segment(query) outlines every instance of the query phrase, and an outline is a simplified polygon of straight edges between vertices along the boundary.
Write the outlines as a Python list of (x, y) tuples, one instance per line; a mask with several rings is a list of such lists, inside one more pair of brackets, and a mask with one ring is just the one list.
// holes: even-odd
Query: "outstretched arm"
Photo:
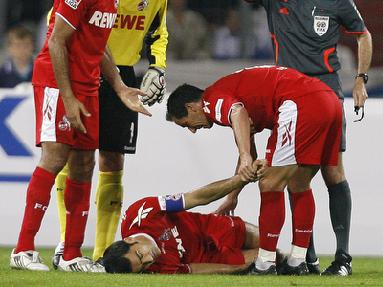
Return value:
[[(209, 204), (210, 203), (225, 196), (234, 190), (243, 188), (246, 184), (250, 182), (245, 176), (239, 174), (223, 180), (217, 181), (187, 193), (185, 193), (169, 196), (160, 196), (158, 197), (160, 204), (162, 210), (173, 212), (190, 209), (197, 206)], [(256, 176), (252, 179), (253, 183), (262, 177), (267, 167), (267, 164), (265, 160), (255, 160), (251, 166), (252, 171)]]
[(152, 115), (143, 107), (139, 97), (146, 95), (138, 89), (134, 88), (127, 87), (122, 80), (120, 75), (118, 69), (115, 64), (112, 56), (108, 48), (106, 48), (104, 54), (101, 64), (101, 71), (103, 76), (110, 84), (123, 103), (130, 109), (137, 112), (150, 116)]
[(205, 205), (223, 197), (232, 191), (241, 188), (249, 182), (245, 180), (238, 175), (232, 177), (224, 180), (217, 181), (208, 185), (190, 192), (184, 194), (185, 210), (201, 205)]

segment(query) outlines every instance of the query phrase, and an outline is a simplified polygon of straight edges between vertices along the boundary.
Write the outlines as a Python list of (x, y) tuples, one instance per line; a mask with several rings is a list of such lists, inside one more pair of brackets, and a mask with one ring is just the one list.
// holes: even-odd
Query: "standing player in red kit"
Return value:
[(41, 159), (33, 174), (28, 187), (24, 217), (16, 248), (11, 252), (10, 267), (21, 269), (46, 271), (50, 269), (41, 260), (35, 250), (34, 239), (39, 229), (50, 199), (50, 194), (56, 175), (68, 163), (70, 171), (65, 190), (65, 203), (67, 210), (67, 223), (64, 253), (58, 268), (64, 271), (103, 271), (90, 260), (82, 256), (80, 248), (83, 242), (88, 213), (92, 174), (94, 165), (94, 151), (98, 146), (98, 93), (100, 69), (121, 99), (130, 109), (148, 114), (137, 97), (142, 94), (139, 90), (129, 88), (122, 82), (117, 69), (109, 55), (104, 52), (107, 40), (115, 20), (118, 4), (118, 0), (55, 0), (50, 20), (45, 45), (35, 61), (33, 79), (36, 115), (36, 144), (42, 147)]
[(260, 242), (259, 255), (255, 263), (254, 274), (276, 274), (275, 260), (277, 243), (285, 218), (284, 188), (288, 187), (296, 192), (292, 193), (293, 203), (292, 215), (293, 229), (293, 236), (291, 253), (279, 272), (281, 274), (304, 274), (308, 272), (305, 260), (306, 253), (312, 231), (315, 209), (310, 182), (318, 170), (320, 165), (337, 165), (338, 149), (341, 134), (342, 116), (341, 104), (332, 90), (320, 81), (306, 76), (290, 68), (271, 66), (261, 66), (242, 70), (222, 78), (204, 91), (186, 84), (177, 88), (170, 96), (167, 103), (167, 119), (182, 127), (186, 127), (193, 133), (202, 128), (211, 128), (214, 123), (232, 128), (239, 153), (239, 157), (236, 172), (250, 179), (252, 175), (250, 168), (252, 162), (256, 157), (256, 150), (254, 142), (254, 134), (266, 129), (273, 131), (267, 143), (266, 158), (270, 166), (259, 182), (261, 194), (261, 202), (259, 218)]

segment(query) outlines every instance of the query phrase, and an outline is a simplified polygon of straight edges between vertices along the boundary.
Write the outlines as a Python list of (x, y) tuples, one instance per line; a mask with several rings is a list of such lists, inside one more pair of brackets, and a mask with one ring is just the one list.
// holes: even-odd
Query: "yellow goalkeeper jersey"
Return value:
[(141, 52), (146, 54), (150, 66), (154, 66), (162, 68), (166, 68), (166, 48), (168, 41), (168, 34), (166, 26), (166, 18), (167, 0), (120, 0), (117, 17), (108, 41), (108, 46), (112, 54), (117, 65), (126, 66), (133, 66), (138, 62), (141, 56)]

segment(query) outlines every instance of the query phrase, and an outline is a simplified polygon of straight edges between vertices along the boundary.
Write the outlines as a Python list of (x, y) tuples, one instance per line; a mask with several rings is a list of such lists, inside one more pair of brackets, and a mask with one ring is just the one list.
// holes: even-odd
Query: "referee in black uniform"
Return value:
[[(262, 5), (267, 13), (268, 24), (273, 44), (276, 65), (291, 67), (310, 76), (317, 77), (332, 88), (342, 102), (344, 98), (339, 77), (337, 71), (341, 68), (337, 54), (337, 44), (339, 40), (341, 28), (345, 28), (345, 33), (356, 36), (358, 44), (358, 69), (355, 75), (355, 80), (353, 92), (355, 111), (363, 117), (363, 107), (368, 96), (365, 87), (368, 80), (367, 72), (371, 63), (372, 49), (371, 35), (366, 28), (363, 20), (353, 0), (245, 0), (245, 1)], [(351, 212), (351, 197), (349, 185), (346, 179), (342, 159), (342, 154), (346, 149), (346, 139), (345, 134), (346, 122), (344, 117), (342, 140), (340, 150), (339, 164), (335, 167), (325, 166), (321, 168), (322, 176), (328, 189), (331, 221), (336, 236), (337, 244), (335, 259), (328, 268), (323, 271), (321, 275), (337, 275), (346, 276), (352, 274), (351, 262), (352, 258), (349, 254), (349, 239)], [(307, 266), (311, 273), (320, 273), (319, 264), (312, 241), (306, 255)], [(299, 272), (295, 266), (287, 266), (287, 273)]]

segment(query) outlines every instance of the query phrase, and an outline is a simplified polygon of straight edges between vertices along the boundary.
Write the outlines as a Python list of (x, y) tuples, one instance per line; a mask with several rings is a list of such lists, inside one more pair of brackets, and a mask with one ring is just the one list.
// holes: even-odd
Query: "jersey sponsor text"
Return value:
[(117, 14), (116, 22), (115, 23), (113, 27), (114, 28), (124, 29), (133, 30), (144, 30), (146, 17), (143, 15), (129, 15)]
[(111, 29), (113, 26), (115, 22), (117, 15), (116, 13), (112, 13), (106, 12), (95, 11), (93, 15), (89, 21), (89, 23), (98, 27), (102, 28), (106, 28)]

